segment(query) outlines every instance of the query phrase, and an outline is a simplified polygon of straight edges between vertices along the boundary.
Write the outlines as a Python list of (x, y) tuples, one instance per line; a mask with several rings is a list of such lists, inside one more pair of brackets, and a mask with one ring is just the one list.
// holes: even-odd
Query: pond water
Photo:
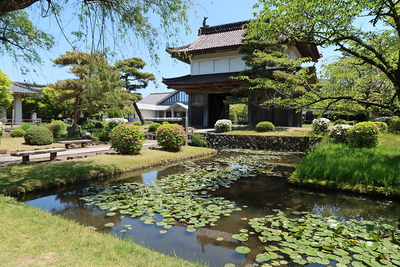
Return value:
[[(189, 260), (207, 264), (211, 266), (223, 266), (228, 263), (238, 266), (255, 263), (256, 256), (264, 246), (255, 239), (244, 242), (234, 239), (232, 235), (240, 233), (241, 229), (250, 229), (248, 219), (274, 214), (278, 209), (286, 213), (293, 211), (305, 211), (325, 216), (340, 216), (343, 220), (356, 219), (361, 221), (375, 219), (380, 217), (397, 220), (400, 213), (400, 203), (395, 201), (363, 197), (337, 193), (299, 189), (289, 185), (286, 178), (293, 168), (275, 164), (298, 162), (300, 155), (279, 154), (268, 158), (269, 163), (275, 167), (273, 171), (268, 173), (240, 179), (228, 186), (208, 192), (214, 197), (222, 197), (234, 203), (242, 211), (235, 211), (222, 217), (211, 225), (196, 228), (196, 232), (188, 232), (185, 223), (178, 222), (164, 233), (159, 233), (164, 227), (153, 224), (147, 224), (142, 220), (123, 214), (117, 214), (113, 216), (106, 216), (110, 211), (94, 205), (89, 205), (80, 198), (99, 192), (105, 187), (113, 186), (129, 182), (146, 183), (157, 180), (162, 180), (165, 176), (184, 172), (186, 164), (157, 170), (151, 170), (144, 173), (133, 173), (90, 184), (85, 184), (60, 190), (43, 195), (27, 196), (21, 200), (27, 204), (64, 217), (74, 220), (83, 225), (92, 226), (101, 231), (124, 238), (129, 238), (141, 245), (166, 254), (175, 255)], [(214, 162), (218, 158), (227, 158), (231, 153), (221, 150), (217, 155), (200, 162)], [(239, 253), (234, 250), (244, 243), (252, 248), (252, 252), (245, 254)], [(283, 266), (303, 266), (289, 261)], [(155, 220), (160, 219), (161, 215), (155, 214)], [(309, 266), (323, 266), (316, 264), (309, 264)], [(104, 226), (111, 223), (112, 227)]]

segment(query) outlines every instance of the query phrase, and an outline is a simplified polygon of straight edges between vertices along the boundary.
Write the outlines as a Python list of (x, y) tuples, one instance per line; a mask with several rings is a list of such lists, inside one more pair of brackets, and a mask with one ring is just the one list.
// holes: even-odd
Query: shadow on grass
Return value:
[(104, 165), (97, 164), (95, 159), (78, 161), (45, 162), (22, 165), (24, 164), (7, 167), (3, 167), (0, 174), (0, 192), (7, 195), (14, 195), (31, 191), (75, 183), (80, 180), (83, 181), (93, 179), (101, 175), (110, 174), (117, 169), (114, 164)]

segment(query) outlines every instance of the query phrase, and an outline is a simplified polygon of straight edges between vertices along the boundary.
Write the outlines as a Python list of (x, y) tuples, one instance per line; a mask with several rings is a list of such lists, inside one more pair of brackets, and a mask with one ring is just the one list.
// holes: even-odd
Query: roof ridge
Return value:
[(202, 35), (212, 34), (229, 31), (238, 30), (243, 28), (243, 25), (247, 24), (250, 21), (248, 20), (244, 21), (242, 21), (225, 24), (215, 25), (214, 26), (202, 27), (199, 28), (198, 33), (199, 36)]

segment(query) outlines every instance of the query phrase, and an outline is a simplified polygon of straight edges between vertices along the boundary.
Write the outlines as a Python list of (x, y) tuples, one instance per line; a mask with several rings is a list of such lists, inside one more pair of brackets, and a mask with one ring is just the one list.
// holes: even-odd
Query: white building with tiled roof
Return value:
[(13, 103), (12, 114), (10, 118), (7, 119), (5, 109), (0, 115), (1, 117), (6, 118), (7, 122), (13, 125), (18, 125), (24, 122), (34, 123), (39, 120), (36, 115), (36, 113), (31, 114), (30, 118), (24, 120), (22, 114), (23, 109), (22, 108), (22, 98), (35, 95), (40, 95), (44, 86), (44, 85), (31, 84), (29, 83), (13, 82), (11, 89), (14, 98)]
[[(145, 120), (150, 121), (161, 121), (167, 118), (182, 118), (186, 117), (186, 113), (188, 108), (188, 97), (186, 93), (177, 91), (170, 93), (154, 93), (149, 95), (145, 97), (141, 100), (136, 103), (143, 116)], [(138, 120), (138, 118), (134, 118), (134, 120)]]
[[(217, 120), (229, 118), (229, 107), (224, 104), (227, 97), (231, 95), (232, 90), (243, 85), (243, 81), (231, 79), (231, 77), (235, 77), (239, 76), (240, 72), (246, 69), (245, 61), (242, 59), (244, 55), (238, 52), (244, 38), (245, 28), (248, 21), (242, 21), (233, 23), (199, 28), (197, 39), (192, 43), (183, 47), (168, 48), (167, 51), (172, 57), (190, 65), (190, 74), (184, 76), (172, 78), (164, 78), (163, 82), (168, 88), (186, 92), (189, 96), (189, 104), (188, 117), (190, 126), (209, 127), (213, 127)], [(263, 119), (273, 122), (275, 125), (290, 126), (299, 126), (296, 124), (301, 123), (301, 115), (293, 110), (276, 110), (267, 111)], [(316, 47), (297, 43), (290, 46), (287, 52), (289, 58), (296, 60), (302, 57), (310, 57), (313, 61), (317, 61), (320, 55)], [(254, 114), (251, 105), (249, 104), (249, 123), (256, 123)], [(253, 101), (249, 95), (249, 103)]]

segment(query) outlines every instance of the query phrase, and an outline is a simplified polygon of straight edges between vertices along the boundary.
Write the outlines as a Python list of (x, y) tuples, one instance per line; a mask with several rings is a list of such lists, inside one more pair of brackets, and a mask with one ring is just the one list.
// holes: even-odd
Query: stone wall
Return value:
[(241, 135), (219, 134), (206, 133), (205, 136), (206, 136), (207, 146), (213, 148), (228, 148), (232, 149), (237, 148), (244, 149), (265, 150), (282, 151), (299, 152), (303, 152), (309, 149), (313, 145), (322, 139), (318, 137), (296, 136), (272, 136), (250, 135)]

